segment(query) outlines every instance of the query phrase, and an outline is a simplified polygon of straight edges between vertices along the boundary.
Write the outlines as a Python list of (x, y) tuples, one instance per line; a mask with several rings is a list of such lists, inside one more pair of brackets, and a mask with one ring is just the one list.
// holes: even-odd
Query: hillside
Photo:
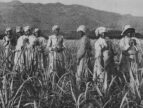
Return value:
[(18, 25), (23, 25), (21, 26), (30, 25), (35, 27), (39, 27), (44, 30), (51, 30), (51, 27), (55, 24), (59, 24), (64, 32), (73, 31), (75, 31), (78, 26), (78, 25), (83, 24), (87, 25), (90, 29), (93, 29), (97, 27), (98, 26), (105, 26), (116, 29), (120, 29), (121, 30), (123, 25), (129, 23), (134, 26), (141, 32), (141, 31), (143, 28), (143, 17), (136, 17), (129, 15), (125, 15), (123, 16), (119, 14), (115, 13), (108, 12), (104, 11), (96, 10), (88, 7), (77, 5), (64, 5), (60, 3), (51, 3), (47, 4), (33, 3), (22, 3), (18, 1), (12, 1), (14, 2), (2, 3), (1, 1), (0, 6), (0, 25), (1, 23), (0, 29), (4, 29), (6, 26), (10, 26), (14, 27)]

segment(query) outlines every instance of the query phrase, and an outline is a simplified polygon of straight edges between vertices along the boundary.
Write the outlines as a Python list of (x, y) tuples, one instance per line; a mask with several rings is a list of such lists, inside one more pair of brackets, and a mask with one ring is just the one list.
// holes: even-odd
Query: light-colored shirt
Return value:
[(102, 49), (107, 47), (108, 46), (106, 40), (102, 38), (99, 38), (95, 43), (94, 47), (95, 45), (95, 58), (97, 58), (101, 56), (101, 51)]
[(34, 46), (34, 42), (36, 41), (36, 37), (33, 35), (32, 35), (28, 37), (29, 41), (28, 48), (32, 48), (30, 47)]
[(55, 35), (51, 35), (50, 37), (49, 35), (49, 39), (47, 45), (47, 46), (50, 51), (54, 48), (61, 48), (65, 47), (63, 40), (63, 36), (61, 35), (57, 36)]
[(137, 50), (139, 50), (139, 48), (141, 45), (140, 41), (138, 41), (140, 40), (135, 37), (131, 37), (131, 38), (126, 36), (124, 37), (120, 40), (119, 45), (121, 49), (121, 50), (125, 51), (131, 46), (129, 44), (131, 39), (134, 39), (135, 40), (137, 45), (136, 46)]
[(130, 46), (129, 43), (131, 38), (130, 38), (126, 36), (124, 37), (120, 40), (119, 45), (122, 51), (126, 51)]
[(140, 47), (141, 44), (139, 39), (135, 37), (130, 38), (136, 40), (137, 45), (139, 45)]
[(43, 37), (39, 36), (41, 37), (38, 37), (38, 42), (39, 40), (40, 46), (41, 46), (45, 48), (47, 44), (47, 40)]
[(77, 54), (77, 59), (81, 59), (85, 54), (90, 55), (91, 55), (91, 46), (89, 38), (87, 36), (83, 36), (80, 40), (79, 48)]
[(17, 41), (16, 50), (21, 50), (21, 49), (24, 45), (24, 40), (29, 38), (27, 37), (29, 36), (24, 35), (20, 37), (19, 38)]
[(135, 37), (130, 38), (135, 40), (137, 45), (136, 46), (136, 47), (138, 51), (143, 49), (141, 49), (141, 44), (139, 39)]
[(5, 48), (8, 48), (8, 46), (10, 43), (10, 41), (8, 37), (6, 35), (3, 39), (3, 46), (4, 44)]

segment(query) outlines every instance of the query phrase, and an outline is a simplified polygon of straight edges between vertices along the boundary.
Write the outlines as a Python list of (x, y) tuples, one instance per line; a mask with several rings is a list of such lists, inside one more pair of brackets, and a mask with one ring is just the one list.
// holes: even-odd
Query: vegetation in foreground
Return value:
[[(20, 73), (21, 72), (11, 72), (6, 69), (3, 62), (5, 61), (4, 55), (3, 48), (4, 47), (0, 46), (1, 51), (0, 54), (0, 61), (1, 65), (0, 70), (0, 107), (3, 108), (143, 108), (143, 81), (141, 76), (141, 78), (137, 78), (131, 77), (130, 83), (124, 82), (120, 80), (119, 81), (117, 77), (112, 77), (111, 81), (108, 84), (106, 77), (104, 83), (100, 84), (98, 84), (91, 82), (83, 82), (82, 85), (82, 89), (78, 91), (78, 85), (77, 87), (75, 83), (76, 61), (76, 50), (78, 45), (78, 41), (66, 41), (67, 51), (65, 52), (66, 62), (66, 72), (59, 80), (57, 84), (55, 84), (52, 80), (54, 77), (54, 72), (51, 76), (50, 79), (47, 79), (46, 75), (43, 71), (39, 70), (24, 71)], [(138, 70), (142, 76), (142, 68), (138, 69)], [(92, 40), (92, 47), (94, 42)], [(130, 72), (130, 75), (132, 76), (132, 72)], [(71, 44), (67, 44), (67, 42), (69, 43)]]

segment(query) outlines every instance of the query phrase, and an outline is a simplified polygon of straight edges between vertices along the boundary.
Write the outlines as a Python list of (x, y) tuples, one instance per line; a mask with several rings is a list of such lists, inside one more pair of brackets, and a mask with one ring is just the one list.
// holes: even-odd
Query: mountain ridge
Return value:
[(130, 24), (138, 30), (136, 31), (142, 32), (143, 27), (142, 22), (143, 24), (143, 17), (137, 17), (130, 15), (122, 15), (117, 13), (94, 9), (89, 7), (78, 5), (72, 4), (74, 5), (65, 5), (61, 3), (49, 3), (45, 4), (39, 3), (23, 3), (17, 0), (14, 0), (14, 1), (6, 3), (4, 2), (0, 2), (0, 25), (1, 23), (0, 29), (3, 29), (8, 26), (14, 27), (17, 26), (22, 26), (29, 25), (34, 27), (38, 27), (44, 30), (48, 30), (51, 31), (51, 27), (56, 24), (60, 25), (63, 31), (66, 32), (71, 31), (75, 31), (78, 26), (82, 24), (86, 25), (90, 29), (94, 29), (99, 26), (105, 26), (110, 28), (122, 30), (122, 26), (126, 24)]

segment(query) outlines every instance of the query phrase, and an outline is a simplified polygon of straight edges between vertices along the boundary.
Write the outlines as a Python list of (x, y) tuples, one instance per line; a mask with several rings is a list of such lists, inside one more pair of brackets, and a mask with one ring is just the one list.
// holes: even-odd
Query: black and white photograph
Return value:
[(0, 0), (0, 108), (143, 108), (143, 0)]

